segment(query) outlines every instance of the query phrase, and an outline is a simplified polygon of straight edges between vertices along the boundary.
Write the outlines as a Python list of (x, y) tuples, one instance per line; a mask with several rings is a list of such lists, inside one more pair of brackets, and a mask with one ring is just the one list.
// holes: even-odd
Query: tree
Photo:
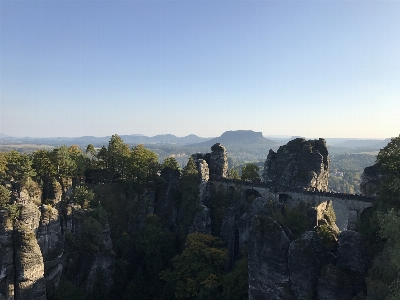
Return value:
[(134, 265), (135, 274), (133, 279), (129, 285), (127, 293), (125, 295), (127, 299), (160, 299), (163, 293), (164, 283), (160, 278), (160, 271), (171, 266), (171, 260), (176, 254), (174, 247), (175, 238), (174, 234), (164, 229), (159, 219), (156, 215), (150, 214), (145, 217), (145, 226), (142, 231), (138, 234), (135, 240), (135, 250), (134, 257), (136, 257)]
[(70, 197), (70, 201), (74, 202), (78, 204), (83, 208), (88, 208), (90, 204), (90, 202), (94, 200), (95, 196), (95, 194), (90, 190), (84, 186), (77, 186), (73, 191)]
[(107, 151), (107, 167), (112, 173), (118, 177), (124, 177), (128, 159), (130, 152), (128, 145), (124, 143), (122, 139), (115, 133), (110, 139)]
[(0, 186), (0, 208), (6, 207), (4, 206), (9, 203), (11, 196), (11, 192), (5, 187), (1, 185)]
[(5, 177), (7, 169), (7, 160), (6, 153), (2, 152), (0, 152), (0, 179), (3, 179)]
[(36, 175), (35, 171), (32, 167), (32, 162), (29, 156), (25, 154), (21, 154), (14, 150), (6, 154), (6, 162), (7, 160), (6, 169), (6, 173), (5, 177), (9, 180), (13, 180), (19, 182), (21, 182), (27, 179)]
[(242, 167), (242, 172), (241, 179), (244, 180), (252, 181), (259, 178), (260, 177), (258, 171), (259, 171), (259, 167), (256, 165), (252, 163), (248, 164), (247, 164)]
[(129, 164), (127, 171), (128, 174), (127, 177), (142, 185), (151, 177), (157, 174), (159, 167), (158, 158), (157, 154), (145, 148), (144, 145), (140, 144), (132, 148), (128, 162)]
[(236, 180), (240, 180), (240, 177), (238, 171), (235, 169), (233, 168), (229, 170), (228, 175), (228, 179)]
[(95, 161), (97, 153), (97, 152), (92, 144), (89, 144), (86, 149), (85, 154), (89, 157), (90, 161), (89, 166), (90, 168), (94, 168), (96, 164)]
[(188, 235), (186, 242), (186, 246), (183, 252), (172, 260), (173, 269), (165, 271), (161, 273), (161, 278), (167, 282), (172, 288), (177, 299), (221, 299), (221, 288), (224, 271), (227, 259), (227, 250), (222, 248), (221, 242), (218, 238), (213, 236), (196, 232)]
[(53, 176), (57, 174), (57, 167), (55, 163), (53, 158), (52, 153), (46, 150), (38, 150), (32, 153), (32, 165), (36, 172), (37, 176), (43, 180), (44, 180)]
[(62, 146), (53, 150), (53, 158), (55, 162), (57, 175), (60, 177), (71, 177), (74, 175), (76, 168), (76, 164), (72, 158), (71, 158), (69, 150), (67, 146), (66, 145), (62, 145)]
[(108, 151), (106, 147), (104, 146), (102, 146), (102, 147), (98, 152), (96, 156), (99, 160), (99, 164), (100, 168), (103, 168), (108, 169), (108, 163), (107, 165), (108, 159)]
[(400, 134), (399, 137), (393, 138), (391, 140), (384, 148), (380, 150), (377, 156), (376, 164), (382, 177), (378, 187), (377, 193), (379, 196), (379, 201), (383, 205), (387, 205), (391, 207), (395, 207), (400, 208), (400, 140)]
[(165, 158), (161, 166), (162, 171), (163, 170), (167, 168), (174, 170), (180, 170), (179, 164), (178, 163), (175, 158), (171, 156), (172, 157)]
[(392, 138), (388, 145), (379, 151), (377, 158), (376, 163), (379, 164), (381, 170), (392, 175), (397, 176), (400, 174), (400, 134), (398, 137)]
[(84, 155), (82, 150), (76, 145), (72, 145), (68, 148), (68, 152), (70, 157), (74, 163), (75, 167), (72, 174), (74, 178), (82, 177), (85, 171), (89, 164), (89, 158)]

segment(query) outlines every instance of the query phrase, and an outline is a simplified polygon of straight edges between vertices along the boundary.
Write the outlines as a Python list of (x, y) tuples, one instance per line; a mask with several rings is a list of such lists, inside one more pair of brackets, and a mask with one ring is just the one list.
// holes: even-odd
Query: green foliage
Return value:
[(173, 289), (176, 299), (221, 299), (221, 289), (223, 281), (223, 275), (227, 257), (227, 251), (221, 248), (221, 241), (216, 237), (195, 232), (191, 234), (187, 237), (185, 250), (179, 255), (172, 259), (173, 269), (165, 271), (161, 273), (161, 278), (167, 282)]
[(6, 175), (7, 167), (7, 154), (3, 152), (0, 152), (0, 180), (4, 179), (5, 175)]
[(72, 160), (74, 163), (75, 167), (73, 171), (72, 176), (76, 178), (81, 177), (83, 176), (85, 171), (89, 165), (90, 164), (89, 157), (85, 156), (81, 149), (76, 145), (73, 145), (68, 148), (69, 155)]
[(237, 170), (233, 168), (231, 168), (228, 173), (227, 178), (228, 176), (228, 179), (236, 180), (240, 180), (241, 179)]
[(6, 154), (6, 165), (5, 178), (9, 181), (13, 180), (18, 182), (22, 182), (26, 180), (26, 179), (30, 177), (34, 177), (36, 174), (32, 166), (32, 162), (30, 158), (27, 154), (21, 154), (16, 151), (11, 151)]
[(280, 224), (286, 226), (293, 233), (296, 238), (300, 237), (303, 233), (312, 228), (310, 220), (307, 214), (307, 207), (301, 204), (293, 208), (285, 207), (271, 207), (272, 214), (272, 218)]
[(317, 233), (325, 247), (328, 251), (334, 251), (336, 247), (338, 238), (338, 233), (332, 229), (333, 228), (328, 225), (324, 224), (317, 227), (316, 230)]
[(98, 165), (96, 166), (102, 169), (108, 169), (108, 163), (107, 165), (108, 159), (108, 151), (106, 147), (105, 146), (101, 146), (103, 147), (98, 151), (96, 156), (98, 160)]
[(88, 208), (90, 204), (94, 199), (95, 198), (95, 194), (85, 186), (79, 186), (75, 188), (74, 189), (70, 197), (70, 201), (78, 204), (83, 208)]
[(13, 220), (19, 217), (20, 213), (20, 207), (16, 204), (6, 204), (2, 207), (5, 208), (8, 212), (8, 218), (12, 220)]
[(258, 171), (259, 171), (259, 167), (255, 164), (251, 163), (250, 164), (244, 165), (242, 168), (242, 172), (241, 179), (247, 181), (245, 180), (252, 181), (260, 178)]
[(43, 180), (57, 174), (57, 167), (55, 162), (53, 153), (49, 151), (45, 150), (38, 150), (32, 153), (32, 165), (36, 172), (37, 176)]
[(223, 293), (222, 298), (228, 300), (244, 300), (248, 299), (248, 261), (247, 257), (243, 257), (243, 258), (237, 261), (232, 271), (225, 275), (223, 282)]
[(90, 252), (98, 252), (99, 250), (99, 239), (100, 235), (103, 231), (103, 227), (101, 223), (95, 218), (93, 216), (89, 216), (84, 219), (83, 223), (82, 238), (82, 245), (83, 249), (87, 250)]
[(55, 167), (56, 165), (56, 172), (58, 176), (63, 177), (71, 177), (75, 174), (76, 164), (72, 158), (71, 158), (68, 147), (65, 145), (62, 146), (54, 149), (52, 155), (53, 155), (54, 163)]
[(0, 208), (4, 207), (7, 203), (8, 204), (11, 198), (11, 192), (5, 187), (1, 185), (0, 186)]
[(85, 293), (83, 290), (76, 287), (69, 281), (64, 279), (62, 279), (59, 284), (55, 294), (53, 298), (55, 300), (72, 300), (70, 299), (79, 300), (85, 300), (86, 298)]
[(162, 171), (163, 170), (167, 168), (174, 170), (180, 170), (179, 164), (178, 163), (175, 158), (175, 157), (170, 156), (172, 157), (165, 158), (161, 166)]
[(329, 179), (329, 189), (336, 192), (351, 194), (360, 193), (361, 173), (361, 172), (350, 171), (343, 173), (343, 176), (338, 176), (330, 174)]
[(330, 169), (334, 172), (361, 172), (365, 168), (374, 164), (376, 158), (374, 155), (366, 154), (356, 154), (343, 153), (339, 154), (330, 154), (330, 158), (331, 160), (330, 165)]
[(400, 292), (400, 226), (400, 212), (391, 209), (388, 213), (377, 212), (377, 216), (380, 228), (379, 233), (380, 237), (386, 241), (383, 251), (376, 257), (372, 266), (369, 271), (368, 282), (368, 295), (369, 299), (398, 299)]
[[(122, 139), (116, 134), (111, 137), (108, 147), (106, 156), (107, 162), (107, 167), (115, 176), (124, 178), (130, 152), (128, 145), (124, 143)], [(103, 155), (103, 153), (100, 154)]]
[(395, 176), (400, 175), (400, 134), (398, 137), (392, 138), (388, 145), (379, 151), (376, 162), (380, 165), (381, 170), (385, 173), (392, 174)]
[(158, 156), (153, 152), (145, 148), (144, 145), (141, 144), (134, 147), (133, 148), (130, 154), (129, 161), (129, 166), (127, 172), (128, 173), (127, 177), (132, 180), (133, 180), (143, 186), (146, 182), (148, 180), (156, 175), (159, 169)]
[(138, 235), (134, 237), (134, 254), (136, 258), (133, 264), (134, 273), (133, 278), (129, 284), (128, 289), (124, 297), (131, 300), (133, 295), (138, 299), (155, 299), (159, 297), (163, 294), (164, 282), (160, 278), (160, 273), (163, 269), (171, 267), (171, 260), (176, 253), (174, 245), (175, 243), (175, 236), (170, 232), (163, 228), (159, 218), (155, 215), (147, 215), (145, 221), (145, 227)]

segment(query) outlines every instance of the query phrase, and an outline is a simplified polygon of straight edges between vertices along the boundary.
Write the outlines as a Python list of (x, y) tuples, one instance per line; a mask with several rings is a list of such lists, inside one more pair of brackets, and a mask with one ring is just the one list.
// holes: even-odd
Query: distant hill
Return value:
[(261, 132), (256, 132), (249, 130), (238, 130), (236, 131), (228, 131), (224, 132), (221, 136), (201, 143), (192, 144), (188, 146), (201, 146), (210, 147), (216, 143), (220, 143), (226, 147), (231, 146), (240, 146), (261, 145), (269, 147), (276, 145), (276, 142), (266, 138), (264, 138)]
[[(75, 144), (83, 147), (89, 145), (87, 144), (92, 144), (96, 147), (107, 146), (111, 136), (99, 137), (92, 136), (72, 137), (41, 138), (27, 137), (12, 137), (4, 135), (0, 137), (4, 136), (4, 139), (12, 139), (16, 143), (25, 143), (44, 144), (54, 146), (60, 146), (64, 144), (69, 145)], [(124, 142), (130, 145), (145, 144), (155, 144), (159, 143), (166, 144), (171, 144), (184, 145), (203, 142), (212, 139), (199, 137), (193, 134), (183, 137), (178, 137), (172, 134), (158, 135), (151, 137), (146, 136), (139, 134), (133, 134), (131, 135), (120, 135)]]
[(387, 142), (384, 142), (387, 140), (367, 139), (348, 139), (348, 140), (341, 142), (332, 144), (332, 146), (336, 147), (355, 148), (364, 148), (377, 147), (377, 145), (381, 145), (383, 143), (387, 144), (390, 140), (389, 138)]

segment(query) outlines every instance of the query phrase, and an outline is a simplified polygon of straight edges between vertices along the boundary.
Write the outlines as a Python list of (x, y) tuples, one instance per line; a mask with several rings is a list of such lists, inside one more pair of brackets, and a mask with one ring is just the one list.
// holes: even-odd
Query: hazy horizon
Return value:
[[(357, 140), (384, 140), (392, 137), (377, 138), (377, 137), (366, 138), (352, 137), (327, 137), (321, 136), (315, 137), (311, 137), (300, 135), (266, 135), (262, 133), (263, 137), (267, 138), (276, 139), (288, 139), (292, 137), (303, 137), (307, 139), (316, 139), (320, 138), (329, 139), (336, 139)], [(80, 135), (72, 136), (14, 136), (3, 133), (5, 132), (0, 132), (0, 135), (4, 134), (3, 135), (14, 138), (29, 138), (36, 139), (44, 138), (48, 139), (57, 138), (80, 138), (91, 137), (100, 138), (109, 137), (114, 134), (106, 135), (97, 135), (99, 136), (91, 135), (86, 135), (78, 136)], [(133, 134), (125, 134), (113, 133), (121, 136), (137, 136), (152, 137), (164, 135), (173, 135), (179, 138), (187, 137), (188, 136), (193, 135), (197, 136), (201, 138), (209, 138), (211, 139), (219, 137), (223, 134), (223, 132), (216, 136), (203, 136), (193, 133), (187, 135), (181, 136), (177, 135), (173, 133), (167, 133), (152, 135), (147, 135), (135, 133)], [(235, 131), (237, 130), (232, 130)]]
[(193, 134), (203, 137), (216, 137), (229, 130), (246, 129), (262, 132), (264, 136), (275, 135), (340, 138), (381, 139), (398, 136), (400, 132), (400, 19), (400, 1), (268, 1), (110, 1), (24, 1), (2, 0), (0, 4), (0, 132), (12, 136), (27, 137), (64, 137), (130, 135), (132, 131), (148, 136), (171, 134), (182, 137)]

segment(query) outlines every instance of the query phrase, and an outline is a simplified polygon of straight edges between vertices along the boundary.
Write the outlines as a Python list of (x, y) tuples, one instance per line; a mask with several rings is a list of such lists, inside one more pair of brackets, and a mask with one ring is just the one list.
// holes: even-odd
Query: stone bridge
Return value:
[(230, 189), (241, 193), (243, 198), (250, 192), (255, 193), (258, 197), (262, 197), (278, 203), (283, 203), (292, 207), (297, 205), (301, 202), (314, 206), (317, 206), (324, 202), (331, 201), (337, 218), (336, 223), (340, 230), (354, 230), (358, 219), (364, 209), (371, 207), (374, 198), (351, 194), (347, 194), (327, 192), (318, 192), (306, 191), (295, 189), (278, 189), (270, 183), (254, 183), (237, 180), (231, 180), (223, 178), (218, 179), (213, 179), (209, 181), (216, 189), (223, 187), (227, 190)]

